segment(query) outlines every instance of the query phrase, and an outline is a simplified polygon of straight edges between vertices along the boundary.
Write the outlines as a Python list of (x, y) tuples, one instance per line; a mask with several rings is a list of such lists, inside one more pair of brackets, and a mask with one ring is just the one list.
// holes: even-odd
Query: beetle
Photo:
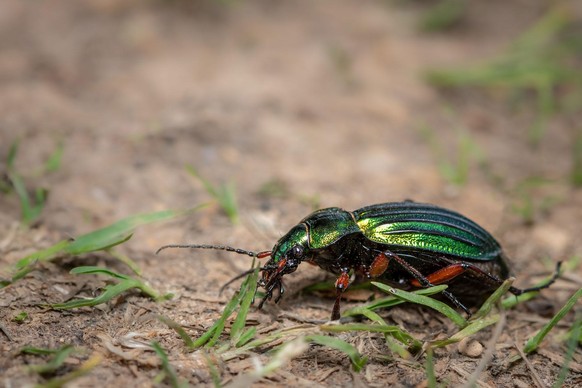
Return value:
[[(408, 200), (403, 202), (383, 203), (369, 206), (350, 212), (337, 207), (331, 207), (315, 211), (303, 219), (276, 242), (272, 250), (255, 252), (223, 245), (175, 244), (162, 246), (156, 253), (167, 248), (185, 248), (225, 250), (258, 258), (271, 258), (260, 269), (262, 276), (257, 285), (265, 289), (265, 295), (258, 305), (258, 309), (278, 291), (275, 302), (280, 300), (285, 290), (282, 280), (285, 275), (292, 273), (304, 262), (311, 263), (338, 276), (335, 283), (336, 297), (331, 316), (332, 321), (340, 318), (340, 303), (342, 294), (351, 283), (352, 275), (366, 279), (373, 279), (403, 289), (425, 288), (445, 283), (449, 287), (442, 292), (443, 296), (469, 316), (471, 312), (464, 304), (480, 300), (492, 293), (510, 275), (507, 261), (499, 243), (485, 229), (461, 214), (435, 205), (419, 203)], [(549, 287), (559, 276), (560, 263), (558, 262), (553, 277), (540, 286), (523, 289), (510, 287), (509, 291), (516, 295)], [(229, 283), (248, 274), (251, 270), (234, 278)]]

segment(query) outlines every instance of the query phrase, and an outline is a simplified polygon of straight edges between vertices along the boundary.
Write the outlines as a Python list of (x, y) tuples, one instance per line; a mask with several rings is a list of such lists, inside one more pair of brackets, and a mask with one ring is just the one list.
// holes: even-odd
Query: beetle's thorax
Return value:
[(290, 259), (289, 255), (294, 247), (299, 246), (306, 252), (309, 250), (309, 234), (307, 226), (301, 222), (293, 228), (277, 242), (272, 251), (272, 258), (269, 262), (273, 264), (278, 263), (283, 259)]

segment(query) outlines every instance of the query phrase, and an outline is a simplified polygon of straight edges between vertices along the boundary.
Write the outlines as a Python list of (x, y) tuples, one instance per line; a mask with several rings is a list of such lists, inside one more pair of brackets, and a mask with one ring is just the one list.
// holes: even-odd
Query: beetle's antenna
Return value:
[(171, 244), (160, 247), (156, 252), (157, 255), (159, 252), (168, 248), (180, 248), (203, 249), (207, 249), (222, 250), (242, 254), (261, 259), (267, 257), (271, 255), (271, 251), (254, 252), (228, 246), (220, 245), (196, 244)]

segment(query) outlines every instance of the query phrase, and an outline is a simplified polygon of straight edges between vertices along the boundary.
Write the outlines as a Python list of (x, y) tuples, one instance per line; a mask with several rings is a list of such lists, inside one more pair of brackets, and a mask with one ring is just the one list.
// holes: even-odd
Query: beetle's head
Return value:
[[(279, 294), (275, 301), (279, 300), (283, 292), (282, 277), (295, 271), (304, 259), (309, 258), (309, 238), (307, 229), (307, 225), (302, 223), (296, 226), (280, 239), (271, 251), (254, 252), (228, 246), (218, 245), (194, 244), (172, 244), (161, 247), (156, 253), (168, 248), (214, 249), (238, 253), (261, 259), (267, 257), (271, 257), (260, 269), (263, 275), (257, 284), (266, 290), (265, 296), (258, 306), (260, 309), (265, 301), (271, 299), (274, 289), (279, 287)], [(233, 278), (222, 287), (221, 291), (230, 283), (253, 272), (256, 269), (251, 269)]]
[(284, 275), (289, 274), (295, 271), (301, 263), (308, 255), (309, 249), (307, 227), (305, 224), (299, 224), (292, 229), (278, 241), (271, 252), (271, 258), (262, 268), (262, 277), (259, 281), (259, 286), (263, 287), (266, 291), (266, 299), (270, 299), (273, 291), (277, 286), (281, 291), (281, 279)]

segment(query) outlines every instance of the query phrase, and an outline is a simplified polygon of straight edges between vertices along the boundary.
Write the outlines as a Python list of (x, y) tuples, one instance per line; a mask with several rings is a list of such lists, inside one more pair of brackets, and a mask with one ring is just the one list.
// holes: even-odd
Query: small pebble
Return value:
[(458, 350), (460, 353), (473, 358), (479, 357), (483, 351), (483, 345), (479, 342), (475, 340), (472, 340), (468, 338), (465, 338), (459, 342), (458, 346)]

